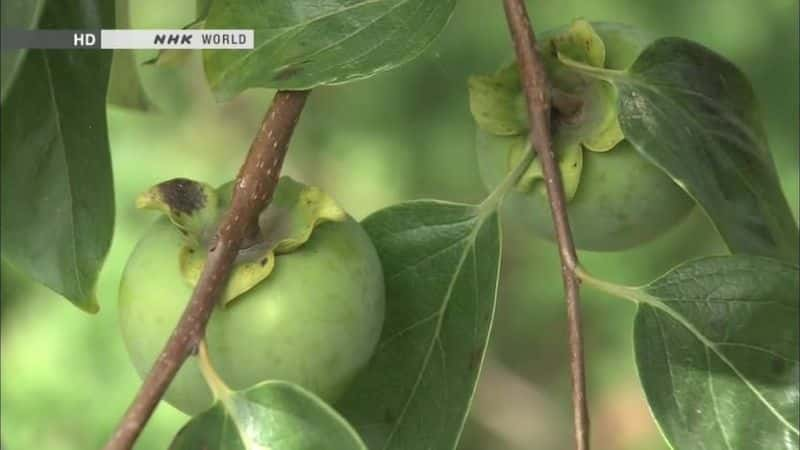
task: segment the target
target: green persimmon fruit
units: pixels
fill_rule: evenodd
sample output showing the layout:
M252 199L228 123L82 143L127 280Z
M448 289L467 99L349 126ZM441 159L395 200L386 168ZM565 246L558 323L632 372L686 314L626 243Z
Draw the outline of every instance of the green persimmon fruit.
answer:
M586 76L586 67L614 72L627 69L654 38L625 25L577 20L572 25L543 33L538 44L550 82L553 105L552 131L554 153L558 161L567 198L567 211L576 246L580 249L595 251L617 251L632 248L658 237L684 219L694 206L694 202L675 181L648 160L625 138L618 120L617 94L614 87L601 77ZM481 176L488 188L493 189L516 167L527 145L529 125L517 67L511 63L492 75L471 77L470 82L470 106L478 127L476 143ZM505 199L504 208L507 217L518 218L539 236L554 240L552 220L539 161L535 160Z
M228 285L241 284L231 297L217 305L207 326L205 336L211 362L225 383L236 390L267 380L283 380L299 384L330 402L335 401L360 369L366 365L377 344L384 318L384 285L381 265L372 242L359 223L335 206L327 205L311 210L299 210L326 196L315 190L312 201L307 195L310 188L285 177L280 180L275 199L265 213L273 212L271 220L282 225L271 227L283 240L265 233L272 249L232 275ZM175 326L193 290L191 264L181 259L181 255L202 254L229 201L231 185L216 190L200 183L178 179L156 185L140 204L168 212L146 231L127 262L119 291L119 318L126 347L137 370L143 376L149 371ZM212 396L194 358L189 358L172 383L164 398L169 403L188 414L200 413L212 404ZM269 257L274 265L263 280L251 274L264 266ZM339 214L335 220L322 220L313 214L333 209ZM220 196L219 209L202 203L212 203L216 196ZM281 206L281 199L297 194L295 198ZM290 193L282 196L281 188ZM240 259L248 260L243 251Z
M670 178L649 162L643 159L630 143L621 140L611 152L584 152L582 171L576 193L567 204L567 211L576 246L581 249L595 251L616 251L631 248L651 240L662 234L684 218L692 208L693 202ZM541 185L531 192L510 192L505 199L504 211L506 216L519 220L529 226L538 235L553 241L554 235L551 215L545 187ZM479 158L482 176L489 184L494 185L505 175L504 161L498 160L497 147L509 145L514 138L493 136L479 131Z

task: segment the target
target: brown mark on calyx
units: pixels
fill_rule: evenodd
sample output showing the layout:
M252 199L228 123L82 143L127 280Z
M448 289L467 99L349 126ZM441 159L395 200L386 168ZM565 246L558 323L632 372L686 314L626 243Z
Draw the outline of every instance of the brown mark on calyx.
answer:
M207 197L200 184L194 181L183 178L176 178L159 184L158 189L164 201L172 211L189 215L205 206L207 201Z

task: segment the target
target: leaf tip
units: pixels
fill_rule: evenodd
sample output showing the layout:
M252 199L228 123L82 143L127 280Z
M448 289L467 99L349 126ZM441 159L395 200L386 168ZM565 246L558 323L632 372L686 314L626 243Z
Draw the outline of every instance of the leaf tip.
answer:
M68 297L67 299L81 310L91 315L95 315L99 312L100 308L96 295L94 288L86 296L82 297L74 297L76 298Z

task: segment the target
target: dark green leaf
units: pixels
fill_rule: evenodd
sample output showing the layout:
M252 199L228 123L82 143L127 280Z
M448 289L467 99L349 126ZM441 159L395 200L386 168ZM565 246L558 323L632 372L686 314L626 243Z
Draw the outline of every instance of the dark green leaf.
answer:
M353 429L342 417L320 399L296 385L278 381L268 381L242 391L231 392L208 410L191 419L178 433L170 446L170 450L319 450L324 449L347 450L366 450L365 446Z
M211 6L213 0L196 0L195 3L196 6L195 9L198 21L203 21L207 16Z
M367 77L400 65L416 57L431 43L448 21L456 0L333 0L322 2L314 0L217 0L212 3L206 23L208 29L255 29L255 49L246 51L212 50L204 52L206 74L215 92L222 98L228 98L247 88L256 87L287 89L306 89L321 85L339 84Z
M134 50L114 50L107 99L108 103L120 107L144 111L149 110L152 106L142 85L138 70ZM116 14L115 29L130 29L130 11L129 0L116 0L115 10Z
M640 377L652 411L666 437L676 449L721 450L796 450L798 446L798 384L798 298L800 286L798 267L767 258L747 256L728 256L702 259L679 266L651 284L635 290L632 297L640 302L635 325L636 358Z
M46 0L0 0L0 22L2 25L2 29L24 29L29 30L36 29L42 11ZM0 54L0 101L4 100L11 85L16 77L19 68L25 56L26 50L22 49L19 50L3 50Z
M795 261L798 257L798 230L781 188L760 121L752 88L743 73L727 59L700 45L680 38L665 38L656 41L643 52L627 72L606 72L605 76L619 88L620 108L619 120L625 135L643 155L665 171L692 196L707 213L733 253L753 254Z
M87 311L97 311L94 285L111 241L114 215L113 190L105 110L106 89L112 53L98 50L30 50L20 70L19 77L2 105L2 145L0 171L2 194L2 256L10 263ZM114 10L111 2L83 0L48 2L39 23L42 28L78 29L113 28Z
M397 205L380 211L366 218L363 224L375 243L383 265L387 287L387 318L377 352L366 370L356 380L351 389L337 406L362 435L371 449L455 449L470 406L486 347L493 317L499 272L500 248L498 214L483 207L430 201L418 201Z

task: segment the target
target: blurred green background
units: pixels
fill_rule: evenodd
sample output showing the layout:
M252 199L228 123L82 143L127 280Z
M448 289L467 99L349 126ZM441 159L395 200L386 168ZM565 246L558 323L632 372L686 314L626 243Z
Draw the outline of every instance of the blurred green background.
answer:
M116 290L127 255L154 215L134 209L134 195L161 180L182 176L218 184L234 176L268 103L271 92L251 90L228 104L216 104L207 89L196 53L183 65L138 68L154 108L146 113L108 108L117 204L117 230L99 285L100 314L90 317L45 289L31 284L4 266L2 273L2 416L2 438L6 449L82 450L100 448L140 384L125 353L117 327ZM447 29L421 58L402 68L356 84L315 90L299 126L285 172L303 181L323 187L357 218L397 201L425 197L477 203L484 195L473 151L473 125L468 109L466 76L490 72L510 58L510 46L500 0L461 0ZM461 448L465 450L570 449L572 444L565 318L556 248L547 242L529 238L513 217L505 217L503 276L491 350ZM540 31L580 18L631 23L661 35L677 35L698 41L732 59L752 79L786 193L797 216L798 186L798 1L794 0L651 0L529 1L534 24ZM594 448L598 450L665 450L637 382L632 353L632 305L586 290L583 298ZM665 237L634 251L612 254L584 253L581 260L592 272L618 282L643 283L687 257L723 252L720 242L703 216L695 214ZM193 19L195 1L134 0L130 14L134 28L178 28ZM187 418L167 405L161 405L139 441L137 449L163 449ZM155 55L151 52L138 52L139 62Z

